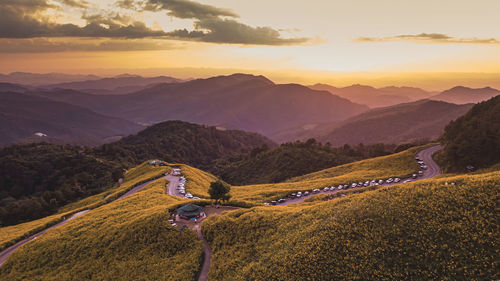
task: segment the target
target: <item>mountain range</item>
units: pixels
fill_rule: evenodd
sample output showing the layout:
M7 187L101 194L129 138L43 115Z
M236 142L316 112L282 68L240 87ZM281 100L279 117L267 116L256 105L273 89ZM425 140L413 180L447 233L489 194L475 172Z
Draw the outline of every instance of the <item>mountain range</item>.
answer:
M376 88L369 86L356 84L351 86L339 88L330 85L322 84L315 84L317 85L308 86L313 89L327 91L333 94L350 100L357 103L366 105L372 108L389 106L402 103L414 101L427 98L433 95L433 92L428 92L419 88L409 87L398 87L392 86L381 88Z
M30 78L21 85L8 82L0 83L0 92L17 92L29 96L42 98L45 106L48 101L57 102L50 106L61 108L53 112L63 112L69 108L75 110L71 120L55 121L39 118L40 112L26 110L21 103L10 104L9 111L1 114L13 116L14 112L23 112L22 119L19 115L16 120L26 120L16 134L9 132L3 137L3 143L17 142L25 138L36 141L39 137L32 137L33 132L51 132L45 140L60 143L82 140L81 144L99 144L136 132L146 126L169 120L178 120L217 127L221 129L236 129L260 133L279 143L314 137L333 144L350 144L384 142L389 143L409 142L418 139L432 139L440 134L446 123L460 116L469 105L460 108L452 104L476 103L497 95L500 91L490 88L474 89L463 87L456 87L438 94L413 87L391 87L377 88L361 85L339 88L323 84L307 87L297 84L277 84L263 76L237 74L185 81L167 76L147 77L126 74L108 78L93 76L45 74L14 73L0 76L0 80L18 81ZM50 125L54 128L64 128L65 133L49 130ZM428 112L429 118L420 117L417 112ZM432 103L425 98L449 103ZM119 124L119 128L110 128L109 124ZM16 123L11 119L6 124ZM43 119L45 126L39 125ZM42 86L37 85L46 79ZM57 80L63 83L50 83Z
M347 144L355 145L361 143L367 144L380 143L396 143L396 144L421 140L433 140L440 136L443 132L444 127L451 121L465 114L474 104L458 105L440 101L426 100L421 100L410 103L406 103L388 107L373 109L369 111L348 119L335 126L316 129L317 139L323 142L328 142L335 146Z
M500 90L495 89L490 87L480 88L470 88L461 86L457 86L432 97L430 99L443 101L451 103L460 104L473 103L477 103L488 100L493 97L500 95Z
M205 79L199 79L181 83L162 83L132 94L120 95L93 95L79 91L63 89L30 91L31 95L41 96L51 99L83 107L105 115L126 119L140 124L149 125L167 120L177 120L215 126L228 129L236 129L260 133L271 138L280 132L287 129L313 125L321 123L336 122L368 110L366 106L357 104L324 91L313 90L299 84L276 84L264 77L242 74L235 74L228 76L221 76Z
M8 144L20 142L28 138L33 141L38 141L43 140L48 142L78 144L83 145L96 145L137 132L144 127L134 123L123 119L102 115L85 108L40 97L11 92L0 92L0 144ZM40 136L35 136L34 133L41 133Z

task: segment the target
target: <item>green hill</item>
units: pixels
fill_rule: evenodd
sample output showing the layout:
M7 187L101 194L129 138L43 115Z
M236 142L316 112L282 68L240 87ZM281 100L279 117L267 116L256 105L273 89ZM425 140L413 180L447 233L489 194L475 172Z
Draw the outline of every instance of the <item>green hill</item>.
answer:
M134 166L144 161L157 158L166 161L176 163L183 163L201 168L210 169L215 160L220 158L233 156L263 146L273 147L277 145L267 138L258 134L235 130L220 130L215 127L204 126L178 121L168 121L151 126L135 135L131 135L111 144L106 144L94 149L95 154L112 161L121 163L127 166Z
M124 172L119 166L112 162L100 160L87 151L78 147L47 144L30 144L28 145L16 145L0 149L0 209L0 226L16 224L21 222L43 217L53 213L61 206L88 196L101 192L115 184Z
M500 171L473 176L460 176L379 189L326 202L287 207L259 207L248 210L241 210L210 218L203 223L203 231L212 249L213 257L209 280L495 280L499 278L498 265L498 226L496 204L498 200L498 187L500 183ZM445 185L453 180L458 185Z
M0 149L0 214L0 226L11 225L39 218L53 214L60 208L65 205L112 188L123 174L124 169L129 169L151 159L161 159L171 162L182 162L198 167L209 169L217 159L240 154L262 146L274 147L274 143L261 135L239 131L224 131L211 127L202 126L178 121L169 121L152 126L136 135L129 136L119 141L94 148L83 148L69 145L39 144L16 145Z
M339 165L367 158L380 156L392 153L392 148L379 144L367 146L358 146L354 147L346 146L336 148L316 142L313 138L305 142L285 143L274 149L256 149L245 155L240 159L223 159L217 162L217 168L214 172L227 182L237 185L281 182L287 179Z
M464 171L469 164L477 168L484 168L500 162L500 96L497 96L487 101L483 102L476 105L463 116L452 122L445 128L445 132L441 139L445 146L441 155L445 168L451 171Z
M128 198L110 203L91 211L87 214L68 223L63 227L57 228L48 232L14 252L0 270L0 280L194 280L199 270L202 253L202 243L197 238L195 232L189 229L180 232L169 224L169 208L178 204L185 199L164 195L165 180L160 180Z

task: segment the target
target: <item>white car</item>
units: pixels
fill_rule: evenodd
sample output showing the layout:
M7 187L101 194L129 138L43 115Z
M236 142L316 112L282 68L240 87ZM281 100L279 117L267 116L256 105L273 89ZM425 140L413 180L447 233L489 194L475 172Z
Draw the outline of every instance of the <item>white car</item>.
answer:
M401 179L399 178L395 178L394 181L396 183L400 182Z
M322 190L325 192L329 191L330 190L329 187L326 187Z
M321 191L319 189L315 189L311 192L315 193L319 193Z
M351 187L354 188L357 186L357 183L352 183Z
M411 179L408 179L404 181L402 182L405 183L411 182Z
M193 195L189 193L186 193L185 196L185 198L190 199L194 198L193 197Z
M336 188L339 190L341 190L343 187L343 185L340 185Z
M394 181L393 178L389 178L389 180L388 178L386 182L388 183L392 183Z
M332 185L330 188L330 191L334 191L335 189L334 185L333 187Z
M380 185L384 183L384 180L379 180L378 183Z

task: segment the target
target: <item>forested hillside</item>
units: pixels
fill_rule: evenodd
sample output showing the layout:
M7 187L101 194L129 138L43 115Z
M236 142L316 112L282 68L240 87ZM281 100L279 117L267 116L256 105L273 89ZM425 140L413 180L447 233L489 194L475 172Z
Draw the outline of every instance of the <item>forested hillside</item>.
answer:
M216 168L213 172L228 182L236 185L280 182L290 178L321 170L327 168L367 158L381 156L389 154L395 150L394 146L387 146L383 144L350 146L346 145L338 148L316 142L313 138L305 142L285 143L274 149L255 149L248 154L241 155L239 159L222 159L217 162Z
M463 116L452 122L445 128L445 132L441 139L445 146L441 156L444 162L445 168L451 171L465 171L467 166L471 165L476 168L484 168L500 162L500 95L489 100L478 104Z
M206 168L210 169L213 162L220 158L239 154L261 146L273 147L277 145L274 142L258 134L234 130L219 130L214 127L203 126L179 121L168 121L151 126L135 135L131 135L113 143L103 145L94 149L96 155L129 167L150 159L161 159L165 161L189 164L199 168Z
M202 126L178 121L167 121L153 126L137 134L125 138L117 142L93 148L83 148L69 145L39 144L16 145L0 149L0 225L9 225L31 220L52 214L64 205L103 191L113 186L122 175L124 171L150 159L159 159L175 163L186 163L200 168L213 169L213 165L217 159L228 158L248 152L256 148L277 146L272 141L258 134L239 131L224 131L211 127Z
M17 145L1 149L0 154L0 225L4 226L43 217L53 213L60 207L66 204L93 194L99 193L113 185L123 175L123 170L117 165L111 162L98 159L89 151L78 147L47 144L30 144L28 145Z

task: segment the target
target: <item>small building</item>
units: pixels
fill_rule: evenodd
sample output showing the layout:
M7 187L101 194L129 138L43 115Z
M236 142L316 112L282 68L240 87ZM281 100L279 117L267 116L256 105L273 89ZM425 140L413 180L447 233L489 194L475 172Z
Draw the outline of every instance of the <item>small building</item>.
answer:
M199 206L194 204L187 204L178 208L176 211L179 216L184 219L198 218L206 216L205 215L205 214L202 207Z

